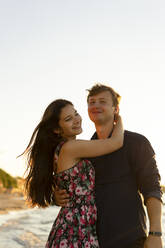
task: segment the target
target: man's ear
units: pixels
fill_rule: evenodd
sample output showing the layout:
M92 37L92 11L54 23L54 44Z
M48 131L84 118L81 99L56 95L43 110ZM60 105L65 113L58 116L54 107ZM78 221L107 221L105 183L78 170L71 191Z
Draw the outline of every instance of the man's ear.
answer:
M119 114L119 106L116 106L115 109L114 113L117 114Z
M116 106L114 110L114 124L116 124L118 118L119 112L119 106Z
M113 106L114 110L114 114L119 114L119 106Z

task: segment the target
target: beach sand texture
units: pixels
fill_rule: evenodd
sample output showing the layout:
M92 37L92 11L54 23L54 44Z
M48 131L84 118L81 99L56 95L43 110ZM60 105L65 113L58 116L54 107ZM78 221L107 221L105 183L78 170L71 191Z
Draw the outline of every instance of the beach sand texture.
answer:
M55 206L50 207L45 209L41 209L36 208L32 209L28 208L23 197L7 194L0 194L0 214L1 212L0 219L0 248L21 248L25 247L30 248L41 248L45 247L45 244L49 233L53 223L58 213L60 208ZM162 220L163 232L163 240L164 244L163 248L165 248L165 204L163 207L163 216ZM16 210L22 210L20 211L14 211Z
M5 193L1 193L0 196L0 214L5 214L9 212L7 211L16 210L27 209L28 207L25 202L25 200L23 196L20 196L16 194Z

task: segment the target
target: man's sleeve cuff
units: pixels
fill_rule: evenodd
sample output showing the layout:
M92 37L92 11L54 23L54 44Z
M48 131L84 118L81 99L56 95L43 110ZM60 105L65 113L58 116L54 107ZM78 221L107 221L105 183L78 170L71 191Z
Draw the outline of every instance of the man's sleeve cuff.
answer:
M154 198L158 199L161 203L163 203L162 198L162 192L160 191L154 191L156 192L151 192L144 196L144 204L146 205L147 200L150 198Z

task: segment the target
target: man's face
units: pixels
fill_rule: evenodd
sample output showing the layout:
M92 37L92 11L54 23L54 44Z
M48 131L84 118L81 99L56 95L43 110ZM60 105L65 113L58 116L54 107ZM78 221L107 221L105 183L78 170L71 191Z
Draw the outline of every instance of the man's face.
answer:
M88 102L88 111L89 117L96 125L99 124L105 124L114 120L114 116L115 108L113 104L112 97L111 93L109 91L105 91L103 92L96 94L98 95L91 96L89 97Z

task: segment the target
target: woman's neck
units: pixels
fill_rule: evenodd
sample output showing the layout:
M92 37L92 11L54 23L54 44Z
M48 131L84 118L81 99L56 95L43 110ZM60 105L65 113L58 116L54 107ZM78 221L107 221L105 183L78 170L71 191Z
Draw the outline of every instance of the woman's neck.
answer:
M65 140L66 141L75 140L76 139L76 135L73 136L63 137Z

